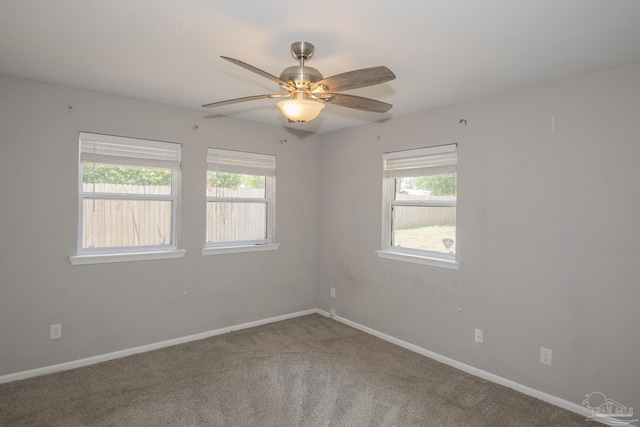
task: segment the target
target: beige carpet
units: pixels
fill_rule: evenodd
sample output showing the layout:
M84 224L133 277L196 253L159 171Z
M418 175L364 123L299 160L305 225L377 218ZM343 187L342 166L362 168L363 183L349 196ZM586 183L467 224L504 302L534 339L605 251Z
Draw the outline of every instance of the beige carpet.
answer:
M582 417L512 390L475 377L401 348L319 315L310 315L55 374L0 385L0 425L5 426L388 426L595 426Z

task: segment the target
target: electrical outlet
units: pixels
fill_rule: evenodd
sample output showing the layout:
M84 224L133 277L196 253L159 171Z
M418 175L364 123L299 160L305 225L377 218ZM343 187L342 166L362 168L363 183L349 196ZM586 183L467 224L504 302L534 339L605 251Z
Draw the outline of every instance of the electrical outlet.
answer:
M59 339L62 337L62 328L61 324L52 324L54 325L50 325L50 340Z
M330 296L331 298L335 298L335 287L331 287L330 290Z
M479 343L483 343L483 331L480 329L475 329L475 342Z
M552 351L553 350L542 347L540 349L540 363L550 366L552 365Z
M330 316L331 318L335 318L336 316L336 311L335 309L331 309L330 312Z

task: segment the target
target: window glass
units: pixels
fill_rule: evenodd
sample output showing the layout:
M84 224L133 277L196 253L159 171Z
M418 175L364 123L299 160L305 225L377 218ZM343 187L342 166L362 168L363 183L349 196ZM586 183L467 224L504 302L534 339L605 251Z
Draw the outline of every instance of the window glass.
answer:
M165 250L169 247L175 248L178 195L178 176L180 169L180 154L181 148L179 144L88 133L80 133L80 223L78 254L103 253L124 253L134 251L148 251Z
M224 173L207 171L207 196L230 197L255 198L264 198L266 195L266 177L264 176Z
M82 248L128 247L162 245L172 245L172 228L173 210L172 201L144 200L100 199L85 198L83 202L83 215L84 221L82 235Z
M96 185L95 191L102 192L125 194L171 194L172 190L172 175L171 171L167 170L144 168L96 165L89 163L83 165L83 191L88 192L94 191L93 185Z
M206 245L210 247L238 245L252 245L269 243L272 239L273 219L273 203L275 192L275 156L209 148L207 153L208 167L206 178L207 222Z
M441 260L457 262L457 150L455 145L448 145L384 154L384 158L385 210L385 221L383 250Z
M214 242L263 240L267 239L267 203L251 203L227 201L225 202L207 202L207 242Z
M456 207L451 207L396 206L393 209L392 230L392 246L446 253L455 254L456 226Z
M454 200L457 195L457 175L454 173L440 175L400 178L395 180L395 199L414 200Z

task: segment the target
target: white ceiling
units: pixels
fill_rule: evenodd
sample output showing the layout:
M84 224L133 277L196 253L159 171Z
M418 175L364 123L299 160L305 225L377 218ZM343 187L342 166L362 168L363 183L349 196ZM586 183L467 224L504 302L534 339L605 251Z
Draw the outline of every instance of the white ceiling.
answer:
M211 110L201 109L204 118L219 114L321 133L487 95L633 63L640 61L640 0L326 0L320 1L242 0L0 0L0 73L197 109L205 103L239 97L279 92L274 83L221 59L220 55L231 56L277 76L284 68L297 64L289 52L290 43L301 40L316 45L315 57L306 64L320 70L325 77L354 69L385 65L398 76L393 82L347 92L391 103L395 106L386 114L362 112L328 104L318 119L302 125L288 124L271 99L231 105Z

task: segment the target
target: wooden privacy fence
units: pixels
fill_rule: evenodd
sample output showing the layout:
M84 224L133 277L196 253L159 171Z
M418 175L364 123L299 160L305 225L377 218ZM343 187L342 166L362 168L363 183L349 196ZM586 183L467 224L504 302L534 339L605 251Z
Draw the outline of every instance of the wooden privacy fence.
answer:
M267 203L262 201L255 201L235 202L226 201L222 202L207 202L207 231L206 238L208 242L255 240L265 239L267 232ZM206 194L211 197L229 198L264 199L265 195L265 189L241 188L234 189L220 188L216 189L209 187Z
M125 194L131 195L142 194L170 195L172 189L168 186L153 186L110 184L95 184L96 199L90 195L94 192L94 184L84 184L85 196L83 202L83 224L82 243L84 248L95 247L113 247L172 244L172 214L173 209L171 200L145 200L106 198L100 193Z
M414 207L396 206L393 220L394 222L394 229L408 229L429 226L456 226L456 207ZM447 201L456 200L456 196L438 196L420 195L396 194L396 200L440 200Z
M105 193L134 195L138 194L153 195L171 195L170 186L147 186L112 184L95 184L96 199L90 195L94 192L94 184L84 184L82 248L117 247L172 244L172 222L173 208L171 200L154 200L103 198ZM206 211L207 221L206 240L213 242L240 240L254 240L266 238L267 222L267 206L265 202L226 202L208 202ZM255 189L240 188L236 189L218 189L217 197L264 198L264 189ZM215 190L207 189L208 195L213 196Z

